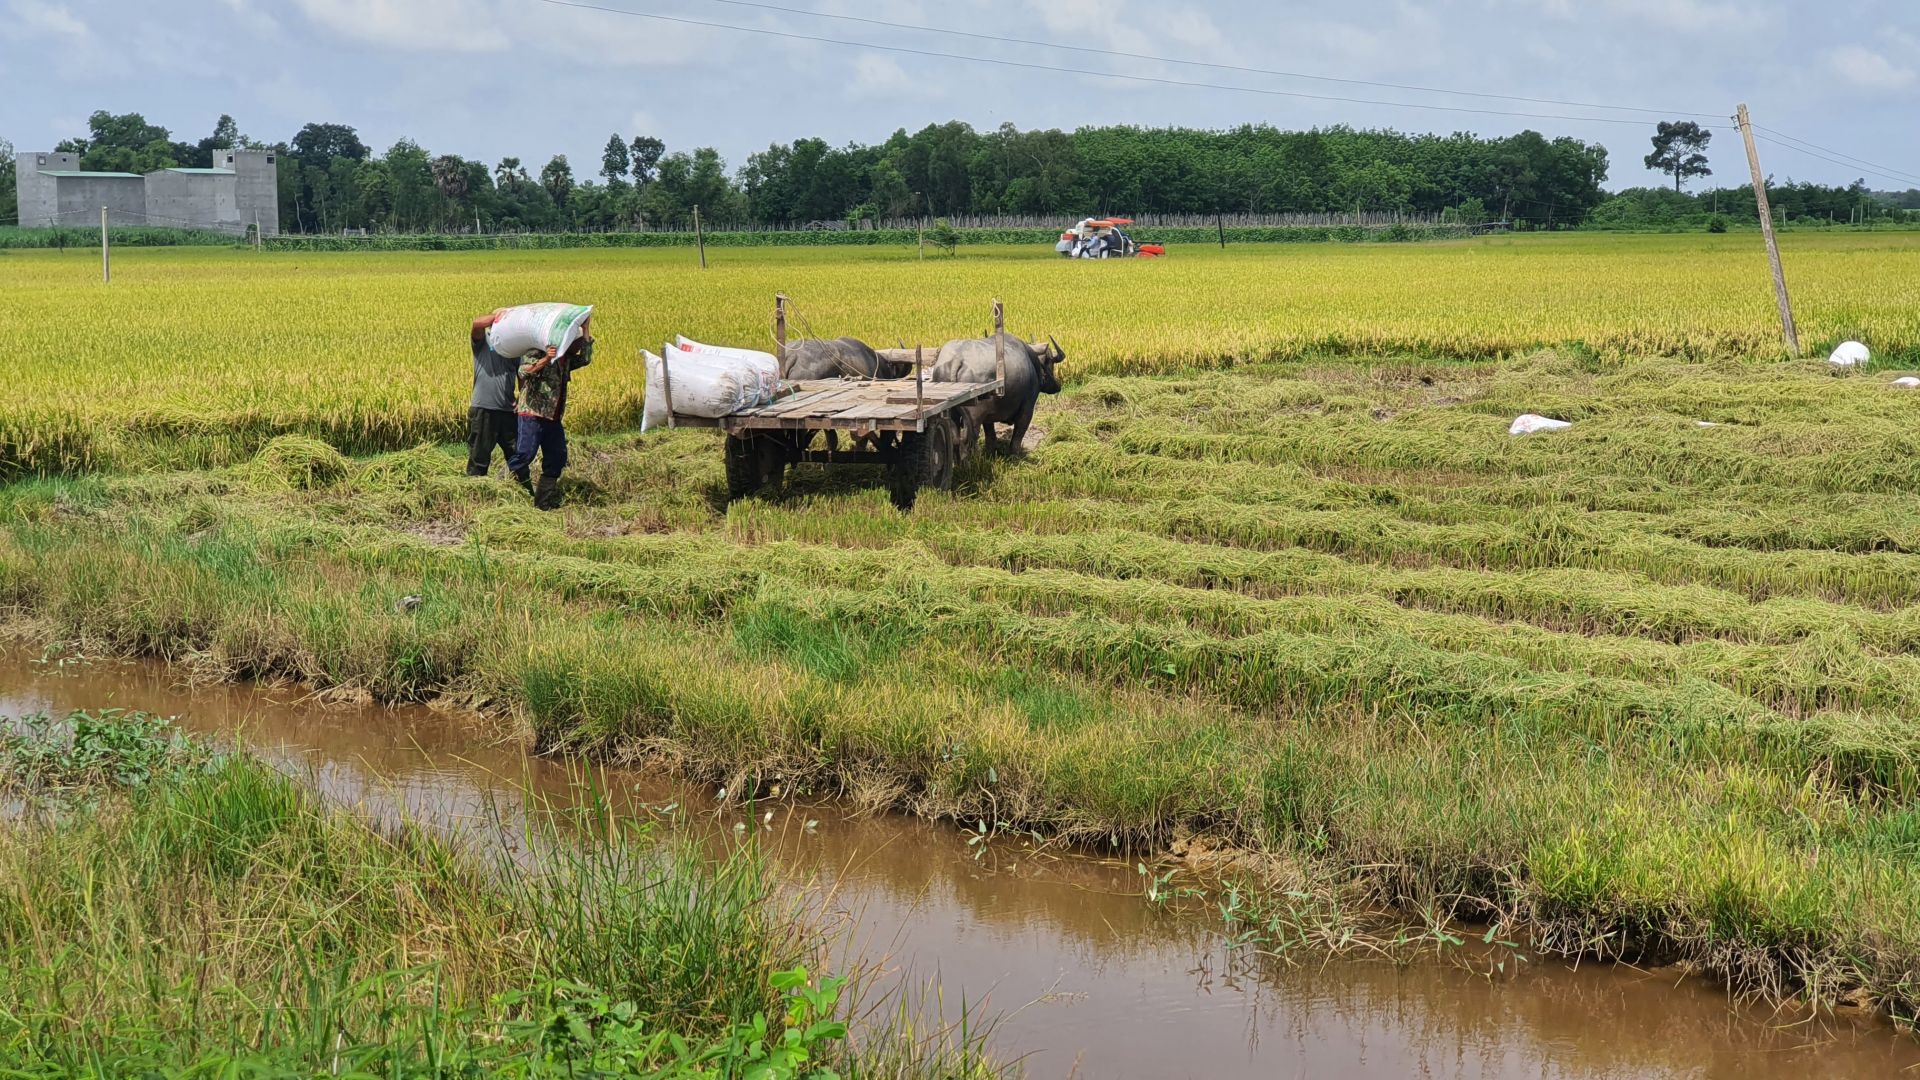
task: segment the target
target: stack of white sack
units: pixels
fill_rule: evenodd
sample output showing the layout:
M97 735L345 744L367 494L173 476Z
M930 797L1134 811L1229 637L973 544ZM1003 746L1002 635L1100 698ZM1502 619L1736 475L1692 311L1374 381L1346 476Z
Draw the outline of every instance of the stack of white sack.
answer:
M778 391L780 376L778 359L771 353L748 349L709 345L694 341L684 336L676 336L675 344L679 351L725 356L746 361L752 364L759 375L767 401L771 401Z
M552 356L563 352L585 333L587 322L593 311L592 306L560 303L533 303L498 310L486 333L488 347L499 356L519 359L539 352Z
M642 432L668 425L669 414L706 418L716 418L770 403L778 386L777 363L771 354L704 346L682 339L682 344L663 344L663 357L643 350L646 367L646 388L642 420Z

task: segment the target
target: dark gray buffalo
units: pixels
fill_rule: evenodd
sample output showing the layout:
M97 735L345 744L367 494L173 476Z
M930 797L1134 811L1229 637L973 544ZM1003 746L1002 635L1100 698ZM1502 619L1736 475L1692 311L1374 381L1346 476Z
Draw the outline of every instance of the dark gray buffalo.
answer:
M845 377L872 378L887 374L886 367L873 349L857 339L842 337L837 339L801 339L787 342L785 349L785 369L781 374L784 379L799 381L828 379Z
M1006 382L1002 396L979 398L977 415L985 433L988 449L993 448L995 424L1012 425L1008 449L1017 453L1030 423L1040 393L1057 394L1061 388L1055 374L1055 366L1066 358L1063 350L1050 336L1045 343L1028 343L1003 332ZM952 340L942 347L927 376L935 382L991 383L996 375L996 354L994 338Z

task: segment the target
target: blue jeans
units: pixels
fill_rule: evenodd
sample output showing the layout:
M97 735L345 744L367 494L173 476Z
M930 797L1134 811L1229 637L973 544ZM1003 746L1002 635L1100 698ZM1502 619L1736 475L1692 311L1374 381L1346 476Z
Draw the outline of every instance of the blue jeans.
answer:
M537 451L541 458L541 474L546 477L559 478L568 461L568 447L563 425L560 421L522 415L518 417L518 426L516 448L507 463L510 471L517 476L528 475Z

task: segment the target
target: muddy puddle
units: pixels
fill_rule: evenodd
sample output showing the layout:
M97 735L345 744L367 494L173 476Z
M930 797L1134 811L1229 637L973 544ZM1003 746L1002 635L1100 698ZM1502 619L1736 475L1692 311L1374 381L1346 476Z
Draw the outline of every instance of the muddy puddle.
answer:
M1030 850L997 840L984 853L957 829L902 818L850 816L833 803L792 806L711 814L711 794L631 771L601 770L625 813L672 805L723 836L750 829L763 837L783 875L820 884L847 928L842 948L915 984L937 979L949 1017L960 1005L999 1017L992 1044L1001 1058L1019 1058L1034 1078L1441 1077L1508 1078L1775 1078L1920 1076L1920 1045L1877 1023L1743 1008L1703 981L1602 965L1526 964L1519 975L1489 980L1455 961L1395 965L1354 961L1249 964L1226 953L1217 928L1201 915L1168 913L1145 903L1133 864ZM464 719L427 711L318 706L294 691L239 687L185 688L155 665L50 665L0 653L0 716L120 706L177 716L192 731L244 734L254 748L298 767L335 798L454 824L487 825L494 809L577 794L577 772L490 742Z

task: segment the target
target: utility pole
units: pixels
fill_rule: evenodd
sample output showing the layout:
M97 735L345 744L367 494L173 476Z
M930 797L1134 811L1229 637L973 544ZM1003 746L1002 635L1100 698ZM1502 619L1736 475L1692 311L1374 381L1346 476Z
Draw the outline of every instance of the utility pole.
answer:
M103 283L110 283L110 269L108 208L102 205L100 230L101 234L101 251Z
M699 259L700 269L706 269L707 263L704 248L704 236L700 208L696 203L693 208L693 223L695 228Z
M1747 106L1743 103L1738 106L1736 119L1742 135L1750 167L1758 214L1770 262L1775 293L1785 341L1791 355L1796 358L1802 355L1787 285L1778 249L1771 209L1767 196L1765 181L1758 156Z

